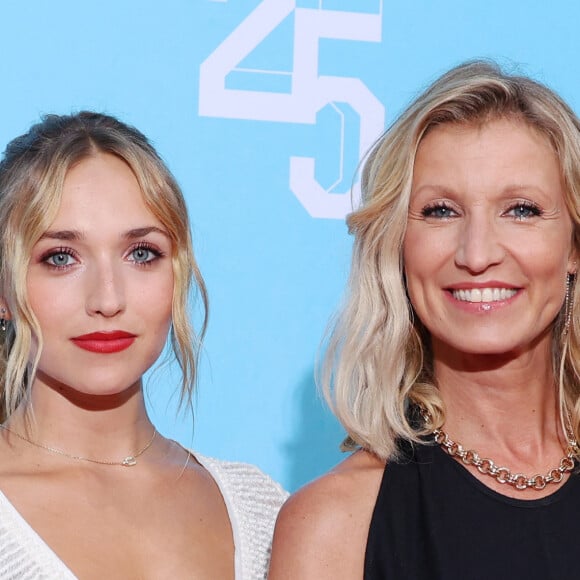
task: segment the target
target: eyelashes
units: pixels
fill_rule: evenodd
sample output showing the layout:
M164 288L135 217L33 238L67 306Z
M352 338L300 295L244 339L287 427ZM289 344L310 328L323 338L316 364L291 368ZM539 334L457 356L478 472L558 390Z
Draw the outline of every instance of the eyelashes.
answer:
M438 202L440 203L431 204L425 207L421 211L421 215L425 218L433 218L444 219L456 216L458 214L449 205L444 202Z
M62 247L49 250L41 255L40 261L48 267L55 270L65 270L78 262L78 255L72 248Z
M539 206L531 202L525 201L527 202L519 202L510 207L507 213L511 214L515 219L519 220L523 220L528 218L535 217L543 215L543 212Z
M517 221L524 221L534 217L542 216L544 212L537 204L529 201L517 201L509 206L502 212L502 216L512 217ZM421 211L421 217L428 219L450 219L459 216L459 212L452 207L448 202L437 202L426 206Z
M140 242L130 250L128 255L132 257L132 261L136 264L142 266L149 266L158 259L165 256L165 254L152 245L146 242Z
M75 249L68 247L59 247L48 250L40 256L39 261L50 269L57 271L63 271L73 267L81 261L79 254ZM155 246L147 242L139 242L131 247L124 256L125 259L139 267L149 267L155 262L167 255Z

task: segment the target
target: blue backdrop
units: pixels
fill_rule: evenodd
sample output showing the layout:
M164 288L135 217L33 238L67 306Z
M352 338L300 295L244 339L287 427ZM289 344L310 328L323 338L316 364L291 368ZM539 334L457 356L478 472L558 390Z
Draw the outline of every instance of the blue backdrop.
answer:
M0 7L0 77L1 81L0 148L46 112L66 113L88 108L111 113L143 130L152 140L185 190L192 219L197 255L209 289L211 304L210 326L204 351L194 420L175 414L175 369L170 367L153 374L149 383L151 413L162 432L206 454L255 463L291 490L326 470L341 458L337 447L344 433L317 398L313 377L315 354L328 320L340 300L348 269L351 242L342 219L358 196L356 168L362 153L420 89L449 67L472 57L492 57L550 84L578 111L579 3L568 1L527 0L471 2L456 0L392 2L377 0L110 0L80 2L76 0L3 0Z

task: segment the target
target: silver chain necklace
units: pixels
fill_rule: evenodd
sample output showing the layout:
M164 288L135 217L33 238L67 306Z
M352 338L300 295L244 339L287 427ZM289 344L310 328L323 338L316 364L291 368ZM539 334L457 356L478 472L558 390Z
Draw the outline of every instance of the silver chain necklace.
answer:
M568 433L568 445L558 467L552 469L545 475L537 474L530 477L520 473L513 474L508 467L498 467L494 461L488 458L481 458L475 450L465 450L461 444L452 440L443 429L435 429L432 434L436 443L440 445L444 451L453 457L459 458L464 464L475 466L481 474L491 476L500 484L506 483L521 491L527 489L543 490L548 483L558 484L563 480L564 474L573 470L575 464L573 459L578 452L578 446L574 437Z
M154 428L152 436L143 448L131 455L126 456L122 461L110 461L95 459L68 453L60 449L41 444L28 438L25 436L5 426L0 424L0 428L10 433L16 437L38 448L72 459L80 461L84 461L97 464L106 465L129 467L135 466L137 463L137 459L150 448L157 434L157 430Z

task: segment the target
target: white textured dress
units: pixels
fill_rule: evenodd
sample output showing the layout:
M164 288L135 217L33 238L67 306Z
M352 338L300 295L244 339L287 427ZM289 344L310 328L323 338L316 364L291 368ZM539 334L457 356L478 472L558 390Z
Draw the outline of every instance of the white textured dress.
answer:
M262 580L266 578L273 532L276 516L288 494L276 483L254 466L247 464L221 461L195 454L195 458L212 475L222 494L227 508L233 533L235 552L235 580ZM0 580L77 580L77 578L23 518L5 496L0 491Z

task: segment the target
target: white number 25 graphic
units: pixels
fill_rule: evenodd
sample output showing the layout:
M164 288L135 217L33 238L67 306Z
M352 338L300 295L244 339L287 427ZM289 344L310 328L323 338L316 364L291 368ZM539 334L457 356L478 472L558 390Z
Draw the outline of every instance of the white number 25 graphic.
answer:
M359 160L384 128L385 113L383 105L360 79L334 76L318 76L319 42L321 38L344 40L381 42L382 0L380 14L367 14L315 8L296 8L296 0L265 0L256 7L201 65L200 76L199 115L204 116L315 125L317 113L328 104L344 103L350 106L359 117ZM235 70L238 64L253 51L293 12L295 17L291 93L280 93L226 88L226 77ZM315 158L292 156L290 160L290 189L312 217L341 219L350 212L360 196L360 185L356 184L352 192L336 192L322 187L315 177Z

